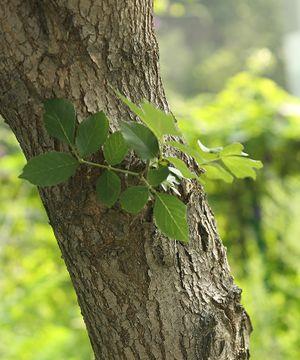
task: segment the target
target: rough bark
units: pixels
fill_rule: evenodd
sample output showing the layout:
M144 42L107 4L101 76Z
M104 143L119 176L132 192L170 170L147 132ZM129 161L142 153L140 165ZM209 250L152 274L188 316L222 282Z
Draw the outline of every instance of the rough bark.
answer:
M248 340L251 324L240 302L241 289L234 285L226 259L226 253L217 233L213 215L200 188L195 184L184 187L184 198L188 204L191 241L187 247L163 237L154 226L150 208L135 218L121 211L118 207L106 209L94 199L95 181L100 172L82 167L66 185L40 189L41 196L73 283L87 328L96 359L249 359ZM61 145L49 138L42 124L42 101L50 97L64 97L73 101L78 111L79 120L94 111L105 110L116 129L119 119L131 116L110 90L109 83L137 102L144 97L163 108L168 109L158 69L158 49L153 31L152 2L146 0L2 0L0 10L0 112L15 134L27 158L52 149L63 149ZM134 158L129 158L127 163L134 162Z

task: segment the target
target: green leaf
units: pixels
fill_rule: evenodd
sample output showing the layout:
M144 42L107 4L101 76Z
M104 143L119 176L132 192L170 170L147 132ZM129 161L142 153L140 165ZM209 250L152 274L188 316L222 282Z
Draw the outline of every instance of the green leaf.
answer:
M128 151L128 147L125 141L121 132L117 131L110 135L109 137L104 144L103 151L105 159L110 165L115 165L121 163L125 157Z
M170 135L179 136L181 135L179 131L176 126L175 120L172 114L164 112L156 107L150 103L144 100L140 106L138 106L122 95L118 92L116 92L120 98L130 109L134 113L140 118L155 135L159 140L165 135Z
M76 119L75 110L73 104L66 100L62 99L50 99L45 101L44 106L45 111L44 116L44 121L47 132L52 136L68 144L73 144L74 140L75 126Z
M159 140L165 135L169 135L180 136L181 134L177 128L174 117L171 113L166 113L147 101L145 101L140 105L144 113L141 119L153 132Z
M200 140L197 140L197 143L196 150L199 156L207 162L209 161L213 161L220 158L220 153L223 148L221 147L212 148L208 148L204 145L202 144Z
M133 113L142 119L143 114L143 110L138 106L136 105L119 92L117 91L115 91L118 96L130 109Z
M204 151L204 144L200 146L200 142L199 140L195 147L194 147L174 141L168 141L167 144L174 147L187 155L192 157L198 164L200 166L205 163L216 160L220 158L219 151L220 150L217 150L222 148L217 148L211 149L205 148L206 149L210 151Z
M166 180L169 174L169 170L167 166L160 166L157 168L153 168L149 169L147 176L147 179L150 185L154 186L158 186L160 184L165 180Z
M117 174L116 175L113 171L105 170L101 176L99 178L96 185L96 192L98 200L105 205L109 207L113 206L117 200L121 191L121 181Z
M149 128L145 127L144 125L132 122L121 122L121 131L125 140L130 148L131 148L140 156L142 160L147 160L155 158L159 152L159 147L157 139Z
M67 153L57 152L54 151L43 154L37 156L29 160L23 169L22 173L19 177L27 180L31 182L32 184L42 186L52 186L66 181L70 177L74 174L79 164L76 158Z
M92 115L85 120L79 125L76 140L76 145L80 155L83 157L90 155L100 149L101 146L105 141L108 135L109 123L107 118L103 112L99 112L93 115Z
M211 164L207 165L202 165L201 167L206 170L205 174L201 175L201 177L203 176L211 180L222 180L226 182L227 183L231 183L233 180L233 176L225 169L220 165L218 164Z
M189 179L194 179L198 177L191 171L189 169L183 160L173 157L167 157L166 159L171 163L179 170L183 177Z
M166 144L171 146L175 148L185 154L191 157L193 157L196 162L200 165L204 162L205 162L205 160L204 158L200 156L199 152L190 146L185 144L180 143L176 141L167 141Z
M221 156L236 155L240 155L245 154L245 155L247 154L243 153L244 146L242 144L238 143L233 143L229 145L223 148L223 149L220 153Z
M197 143L201 151L207 153L220 153L218 152L222 151L223 147L219 147L211 148L206 147L198 138Z
M230 156L222 158L222 160L226 167L238 178L243 178L250 177L254 179L256 178L256 173L253 168L259 169L263 166L261 162L259 161L253 160L246 157L234 156Z
M123 192L120 197L120 202L123 209L128 212L133 214L137 214L144 207L147 202L149 198L149 191L147 187L143 186L132 186L134 187L130 187Z
M187 220L187 210L185 204L175 197L171 195L160 193L156 193L156 198L154 208L154 218L157 226L163 233L169 237L183 242L188 244L189 238L189 232Z

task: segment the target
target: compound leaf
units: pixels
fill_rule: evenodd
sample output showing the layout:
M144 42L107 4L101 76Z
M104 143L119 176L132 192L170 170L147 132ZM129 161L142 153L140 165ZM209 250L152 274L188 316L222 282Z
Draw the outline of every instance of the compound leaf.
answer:
M201 167L206 170L205 174L201 175L201 177L203 176L211 180L222 180L228 183L231 183L233 180L233 176L225 169L220 165L218 164L209 164L207 165L202 165Z
M147 160L155 158L159 152L159 147L158 142L156 138L150 129L145 126L144 125L132 122L121 122L121 131L125 140L130 148L131 148L140 156L142 160Z
M44 110L45 108L44 117L44 122L47 132L52 136L68 144L73 144L74 140L75 127L76 119L75 111L74 107L72 103L64 99L49 99L44 102Z
M173 157L167 157L166 159L176 167L180 172L184 178L189 179L194 179L198 177L191 171L189 169L183 160Z
M77 133L76 141L76 145L80 155L83 157L90 155L98 150L105 141L108 135L109 125L108 119L102 111L92 115L85 120L79 125Z
M76 158L74 158L71 154L54 151L39 155L29 160L23 169L22 173L19 177L27 180L35 185L44 186L52 186L64 182L74 174L79 164Z
M120 198L120 202L123 209L128 212L133 214L137 214L144 207L147 202L149 198L149 191L147 187L143 186L135 186L127 188L121 195Z
M188 145L175 141L167 141L166 144L171 146L175 148L185 154L194 158L198 165L201 165L206 160L202 157L201 157L198 151L192 147Z
M141 119L153 132L159 140L163 138L164 135L170 135L179 136L181 135L176 125L174 116L170 113L166 113L147 101L142 101L144 102L140 105L143 112Z
M176 125L175 120L172 114L166 113L150 103L145 100L138 106L122 95L118 92L116 92L120 98L131 110L134 113L140 118L155 135L159 141L165 135L170 135L179 136L181 135Z
M256 178L256 173L254 170L255 168L258 169L262 168L263 165L262 165L261 161L258 161L250 159L246 157L236 156L228 156L223 158L222 159L222 160L225 166L238 178L243 178L250 177L254 179Z
M154 208L154 216L155 222L157 226L163 233L169 237L183 242L188 244L189 238L189 232L187 220L187 212L186 205L174 196L168 194L160 193L156 193L156 198Z
M106 161L111 165L115 165L121 163L125 157L128 151L128 147L125 141L121 132L117 131L110 135L104 144L103 149L104 156Z
M151 186L157 186L167 179L167 178L169 174L169 170L167 166L160 166L157 168L153 168L149 169L147 176L147 180Z
M142 119L143 114L143 110L138 106L132 102L127 98L119 92L117 91L115 91L118 96L130 109L133 113Z
M117 200L121 191L121 181L118 175L113 172L114 171L105 170L99 178L96 184L96 192L98 200L105 205L109 207L113 206Z
M245 155L247 154L243 153L244 146L242 144L238 143L233 143L229 145L225 147L224 147L220 153L221 156L236 155Z

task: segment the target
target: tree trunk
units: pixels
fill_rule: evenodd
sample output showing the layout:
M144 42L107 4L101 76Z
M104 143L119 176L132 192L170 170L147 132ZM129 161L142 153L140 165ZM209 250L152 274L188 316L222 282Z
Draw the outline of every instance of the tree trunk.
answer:
M251 326L246 313L240 304L241 291L233 282L226 259L226 253L217 234L214 219L201 188L195 184L185 188L184 198L187 202L191 235L190 245L185 246L163 237L153 225L151 209L134 218L116 207L109 210L95 200L95 183L100 171L87 169L83 165L75 176L65 185L39 189L41 197L73 283L87 328L96 359L249 359L248 340ZM49 138L42 124L42 102L48 97L63 97L72 100L78 111L79 120L98 110L104 110L112 122L112 128L117 128L117 120L133 115L116 98L109 84L137 102L142 98L146 98L167 111L167 105L158 69L158 50L153 28L152 0L2 0L0 11L0 95L0 112L15 134L27 158L49 150L63 150L63 146ZM127 162L135 161L132 156Z

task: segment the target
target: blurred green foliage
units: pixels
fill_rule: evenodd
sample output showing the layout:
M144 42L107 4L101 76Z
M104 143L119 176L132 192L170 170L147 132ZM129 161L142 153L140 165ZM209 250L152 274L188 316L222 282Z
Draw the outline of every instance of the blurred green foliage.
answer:
M248 73L240 73L230 79L224 89L219 94L210 96L199 96L189 100L180 101L177 97L172 106L176 113L182 115L179 125L190 143L199 138L207 145L213 147L236 141L244 143L246 152L263 161L264 167L258 174L256 181L248 179L230 184L215 181L207 184L206 188L211 206L215 211L219 230L223 240L228 249L229 262L237 282L243 289L243 302L251 317L254 329L251 339L251 356L256 360L267 358L278 360L300 358L300 270L299 266L300 246L298 239L300 232L298 216L300 209L300 101L288 94L271 80Z
M168 92L188 96L192 96L202 92L216 92L221 90L226 79L240 71L248 69L262 75L269 76L284 86L284 77L282 53L282 37L284 18L282 9L284 3L280 0L228 0L224 1L216 0L155 0L155 6L157 14L156 25L159 38L162 69Z
M87 336L75 295L57 245L38 196L36 188L17 178L24 164L25 160L15 139L10 130L1 121L0 126L0 281L0 360L44 360L63 359L74 360L91 359L91 352Z

